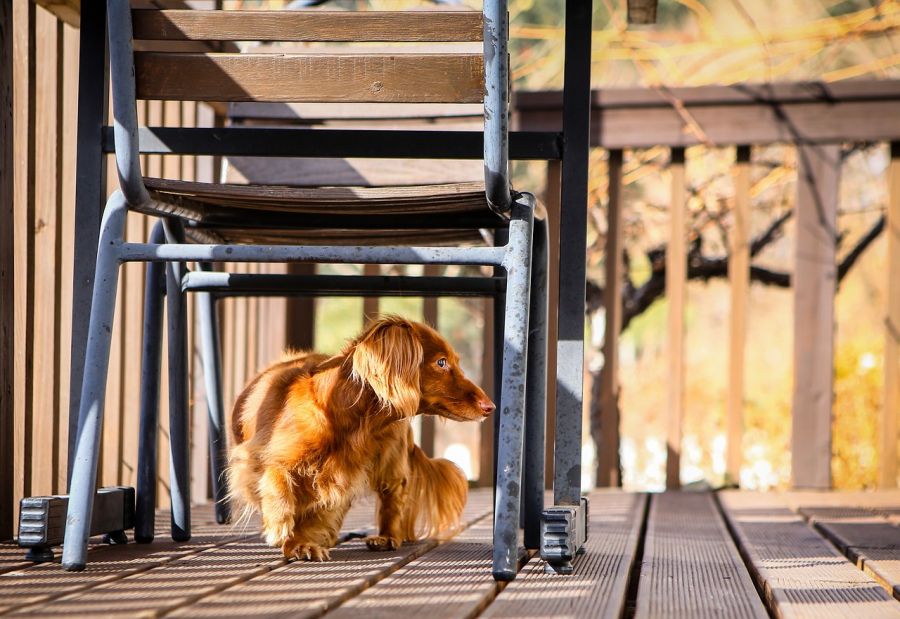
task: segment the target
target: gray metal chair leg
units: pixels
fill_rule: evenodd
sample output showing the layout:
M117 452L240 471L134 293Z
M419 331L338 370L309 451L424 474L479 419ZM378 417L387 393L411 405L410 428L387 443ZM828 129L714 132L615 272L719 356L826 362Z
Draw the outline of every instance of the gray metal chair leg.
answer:
M524 530L524 543L526 548L533 549L541 548L541 516L544 506L544 480L547 363L548 243L547 222L537 219L534 224L529 322L528 360L526 387L525 458L523 502Z
M171 504L171 538L176 541L188 541L191 536L191 525L189 451L190 440L188 380L187 325L187 311L185 295L181 289L181 282L184 271L184 263L169 261L166 265L166 288L168 320L169 404L170 482ZM174 218L164 221L167 241L171 243L184 243L184 235L181 222Z
M120 262L118 247L123 238L126 210L125 199L120 191L116 191L107 202L102 221L95 275L75 444L62 564L67 571L82 571L85 566L97 476L97 467L102 429L104 402Z
M208 429L211 477L217 522L221 525L230 521L230 505L228 501L228 487L225 475L227 460L226 422L223 398L221 350L219 339L219 325L215 296L207 292L197 293L196 300L201 340L201 355L205 385L209 425ZM211 264L203 262L198 264L200 271L213 271Z
M518 566L518 541L525 412L525 397L529 316L529 301L534 197L524 193L513 206L509 230L509 240L503 266L507 271L507 301L505 311L503 374L497 465L493 546L493 574L495 579L505 581L514 579Z
M142 543L152 542L155 534L156 477L157 467L158 433L163 317L163 302L166 284L164 263L149 262L146 269L141 375L140 416L135 524L135 541ZM156 244L166 242L162 225L159 221L151 233L150 242Z

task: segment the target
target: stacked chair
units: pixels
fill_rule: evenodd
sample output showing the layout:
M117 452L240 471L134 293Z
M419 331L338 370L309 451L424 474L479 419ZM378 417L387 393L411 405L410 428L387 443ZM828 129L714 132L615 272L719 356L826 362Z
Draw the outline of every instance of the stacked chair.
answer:
M370 13L131 10L128 0L107 0L116 161L120 187L107 201L101 226L62 561L68 571L85 568L95 488L114 307L121 263L148 262L136 538L151 540L159 371L162 292L167 298L173 540L190 538L189 443L185 293L202 292L199 313L212 427L214 478L223 466L222 411L213 295L335 290L347 292L361 284L275 276L265 280L212 271L212 263L287 262L472 265L491 266L506 276L500 285L492 278L423 279L418 283L402 282L408 293L504 295L502 365L497 442L493 574L499 580L511 580L518 570L520 513L525 516L527 546L540 544L539 520L543 502L543 431L546 336L546 227L535 215L535 197L510 188L508 157L509 62L507 48L508 20L505 0L485 0L483 12ZM268 101L484 103L484 184L401 187L298 187L197 183L143 177L140 165L140 138L136 109L137 98L204 101ZM335 157L358 156L453 158L463 151L472 135L449 136L419 132L343 130L233 129L222 134L227 154L262 156L306 140L309 156ZM483 41L483 53L411 54L340 54L304 53L230 54L135 51L134 41L168 40L322 42ZM123 234L128 211L159 217L161 224L148 243L125 243ZM168 129L173 154L181 143L191 153L193 138L208 139L196 129ZM484 231L491 231L496 242L486 245ZM526 449L526 407L529 429Z

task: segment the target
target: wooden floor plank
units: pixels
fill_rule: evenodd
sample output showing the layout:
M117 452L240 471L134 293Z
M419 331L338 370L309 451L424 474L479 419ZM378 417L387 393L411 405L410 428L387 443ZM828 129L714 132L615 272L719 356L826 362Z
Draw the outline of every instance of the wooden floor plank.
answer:
M427 541L405 545L396 551L386 552L370 552L361 540L354 540L338 546L332 550L332 560L324 563L293 562L283 563L275 569L257 574L251 578L179 608L171 616L212 617L272 617L277 616L316 617L339 605L435 547L437 542ZM488 488L472 491L462 517L465 526L484 519L491 509L492 493Z
M876 580L895 599L900 600L900 528L890 522L889 516L880 508L824 507L814 506L800 506L798 511L823 535L837 547L849 560Z
M56 608L69 598L81 595L96 587L110 585L180 560L187 560L196 555L243 540L254 540L258 538L259 520L255 515L233 525L218 525L215 521L213 505L196 505L192 511L192 540L182 543L172 542L168 537L170 516L167 510L159 510L156 515L156 540L150 544L129 544L122 546L110 546L100 543L100 538L92 538L86 571L78 573L63 572L58 562L41 564L28 563L26 568L0 575L0 612L14 614L54 614ZM358 528L371 520L370 508L362 510L352 510L347 519L350 526Z
M500 592L484 613L483 617L495 618L580 617L612 618L621 616L625 606L629 575L638 545L640 531L647 502L647 496L616 491L594 491L590 497L590 527L585 554L576 559L574 575L562 576L544 573L545 562L538 556L533 557L521 571L517 578Z
M804 521L804 517L791 511L789 498L783 495L764 495L736 492L723 492L718 494L727 519L760 587L775 615L781 617L811 618L842 617L851 618L900 617L900 604L890 598L878 583L848 562L839 552Z
M636 608L636 618L675 617L733 617L766 619L767 613L710 494L690 492L669 492L652 496L647 526Z
M172 546L160 545L165 560L154 560L154 546L129 545L122 547L110 547L102 557L92 556L87 570L79 574L68 574L53 564L27 570L27 588L34 593L24 601L18 600L16 614L47 616L88 616L102 614L106 617L160 616L188 606L192 616L196 607L190 605L287 565L279 550L265 545L258 533L258 521L254 519L249 524L220 527L211 524L215 540L209 545L202 547L204 527L200 526L191 542ZM345 518L344 531L370 529L374 516L374 503L368 499L361 499ZM489 493L478 493L467 507L467 513L489 509ZM224 538L222 530L238 531L238 537ZM236 616L247 616L248 608L238 606ZM33 570L46 570L47 578L43 581ZM350 550L361 550L361 542L351 542ZM402 552L414 554L422 549L411 547ZM352 562L363 552L357 552L348 566L360 566ZM366 550L364 557L372 561L370 552ZM250 614L259 614L259 609L254 607ZM325 565L338 566L333 562Z
M475 616L496 594L498 586L491 573L492 540L492 517L487 515L451 540L406 565L374 586L348 601L328 616L338 619L365 617L369 619L391 619L399 617L427 617L431 619L445 619Z
M159 533L167 532L169 517L168 512L158 511L156 519L157 541L149 545L130 544L123 546L110 546L103 544L100 537L91 538L89 545L89 563L86 572L75 574L64 573L59 565L60 548L56 548L56 562L39 564L21 561L26 551L13 544L5 544L0 548L1 556L10 558L0 577L0 612L8 612L26 605L30 606L74 592L83 590L100 583L118 579L163 564L176 558L201 551L242 537L244 533L238 529L216 525L211 506L198 506L194 513L194 535L189 543L175 544Z

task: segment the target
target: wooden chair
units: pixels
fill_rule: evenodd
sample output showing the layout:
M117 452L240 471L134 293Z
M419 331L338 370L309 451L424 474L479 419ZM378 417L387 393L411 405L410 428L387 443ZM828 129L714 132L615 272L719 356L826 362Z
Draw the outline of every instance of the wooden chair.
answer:
M496 579L512 580L517 570L526 396L526 378L535 197L510 190L508 167L508 24L505 0L485 0L483 13L340 13L318 12L132 11L127 0L108 0L109 47L115 124L114 137L120 189L109 198L102 221L76 439L63 558L66 570L83 570L91 519L118 269L123 261L165 263L169 319L170 415L173 539L190 537L185 321L182 286L185 262L306 262L487 265L504 269L507 277L502 381L497 466L493 572ZM136 99L214 101L427 102L485 104L484 185L466 185L351 189L221 185L144 178L140 166ZM454 156L456 139L433 140L427 135L392 132L271 131L228 134L227 151L258 155L287 142L308 140L310 153L331 156L364 151L390 157L401 151L424 157ZM483 53L412 54L284 53L251 54L134 51L134 40L227 41L483 41ZM166 243L127 243L122 237L128 210L162 217ZM503 230L508 240L501 246L468 246L482 228ZM183 129L167 135L189 144L194 130ZM429 246L407 246L423 239Z

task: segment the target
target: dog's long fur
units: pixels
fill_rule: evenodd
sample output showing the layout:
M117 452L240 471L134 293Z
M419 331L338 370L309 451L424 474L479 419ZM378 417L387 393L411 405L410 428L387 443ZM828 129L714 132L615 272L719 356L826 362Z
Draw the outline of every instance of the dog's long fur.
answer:
M460 368L458 355L439 334L426 325L389 315L373 323L338 355L330 358L316 353L293 352L258 375L238 397L232 415L229 479L233 496L261 513L265 538L270 545L281 547L286 558L329 559L328 548L336 543L341 524L355 494L367 485L378 497L378 534L366 539L371 549L394 549L403 542L450 533L456 528L467 497L467 481L458 467L445 459L429 459L413 441L410 420L417 414L433 414L456 420L482 420L496 408L484 391L467 379Z

